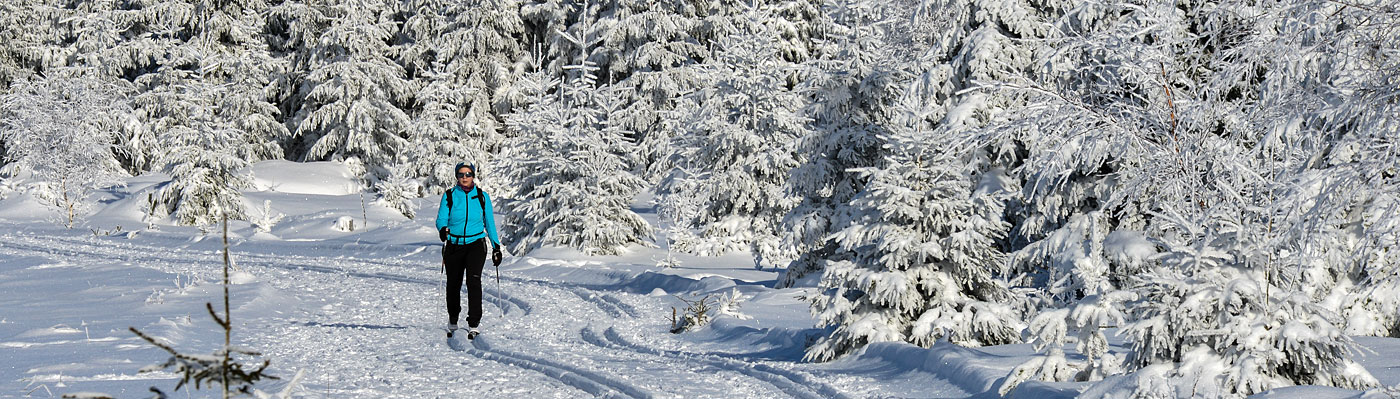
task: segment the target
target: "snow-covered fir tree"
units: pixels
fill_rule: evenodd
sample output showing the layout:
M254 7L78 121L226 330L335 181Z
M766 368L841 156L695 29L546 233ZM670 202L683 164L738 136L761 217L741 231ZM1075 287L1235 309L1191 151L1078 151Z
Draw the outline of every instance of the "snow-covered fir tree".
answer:
M56 50L52 43L60 34L55 28L52 18L59 11L52 0L17 0L0 4L0 44L0 73L0 91L6 91L14 81L26 79L44 64L46 50Z
M997 217L1002 211L997 192L976 188L956 162L933 150L937 140L915 130L904 130L894 137L898 144L883 167L858 169L870 178L864 190L852 200L850 217L832 239L849 258L826 265L819 288L825 291L810 298L820 326L834 327L833 333L808 349L807 358L821 361L834 359L872 342L906 341L926 347L941 339L968 346L994 345L1020 341L1020 314L1009 304L1012 295L1001 276L1004 263L999 244L1007 226Z
M269 6L265 12L266 29L263 36L273 56L286 63L285 72L275 80L270 96L281 112L283 122L293 132L303 117L297 114L308 100L307 93L304 89L313 59L317 56L315 51L320 37L330 26L332 18L326 14L327 8L301 1L286 1ZM286 144L283 152L290 158L298 157L300 144Z
M290 139L291 133L280 120L280 110L271 101L277 77L285 73L287 66L285 60L274 57L262 34L267 24L263 12L267 7L264 0L204 1L195 4L204 11L202 18L196 25L197 35L194 40L197 50L201 56L201 80L219 85L215 96L219 97L220 115L231 119L232 126L243 134L234 141L236 155L250 162L284 158L283 144Z
M469 3L428 1L404 3L411 14L403 29L416 40L405 46L400 56L418 88L412 128L409 132L409 147L404 151L413 173L424 178L425 193L437 194L456 183L449 166L469 160L477 164L488 164L503 140L497 116L509 110L518 99L512 98L508 89L518 77L514 65L523 52L517 38L524 29L517 2L505 0Z
M115 85L124 86L123 90L131 90L133 107L137 110L136 117L141 123L138 128L127 131L116 139L118 159L128 173L139 173L156 168L155 157L160 145L143 114L139 97L143 90L131 81L160 67L159 62L168 58L165 49L170 40L152 32L154 15L142 8L141 4L110 1L64 3L50 9L48 18L54 29L54 39L37 48L43 59L42 66L46 68L87 68L89 73Z
M601 17L612 27L603 34L602 51L596 59L607 72L605 76L613 85L629 87L623 107L613 114L612 121L629 131L629 139L638 143L639 168L645 171L648 179L654 179L670 170L657 162L670 153L669 141L676 133L663 126L663 115L674 108L677 97L700 86L695 68L688 67L709 58L705 39L695 37L701 22L696 12L687 12L688 1L608 1L611 10L603 12Z
M82 66L93 68L101 77L118 78L137 68L146 67L165 57L157 35L147 34L158 28L151 27L154 15L144 10L139 3L99 0L66 3L52 15L62 36L53 43L56 49L44 50L49 60L44 63L49 66Z
M296 134L304 147L304 157L308 160L342 160L357 157L371 175L384 176L406 143L405 135L412 119L401 107L411 101L413 90L402 67L390 57L390 46L397 31L387 2L374 0L342 0L330 2L319 11L330 19L330 26L317 37L310 51L309 70L304 83L306 100L295 117L297 123Z
M828 238L849 215L848 204L863 188L868 177L849 171L853 168L877 166L883 161L882 148L887 130L884 126L894 114L893 109L900 96L903 71L892 57L892 49L885 40L887 26L882 24L897 18L890 10L893 3L870 0L839 0L825 6L824 11L828 18L815 21L829 34L814 39L816 50L811 60L803 64L806 69L800 88L807 97L807 114L812 120L807 134L797 140L797 157L803 161L792 172L787 182L789 192L803 199L784 218L784 244L798 254L782 273L778 286L791 286L819 275L827 261L837 259L838 245Z
M794 206L796 198L785 191L788 172L799 163L793 143L798 138L806 135L806 121L801 112L802 97L789 86L789 77L797 71L796 65L784 61L776 44L780 39L777 33L760 22L768 16L756 9L744 15L753 31L737 32L719 42L709 63L695 66L704 88L679 99L676 112L667 121L680 134L671 146L675 154L666 163L674 169L657 188L664 202L697 202L701 208L695 219L684 221L703 230L699 237L673 237L675 247L707 255L718 255L735 251L748 251L756 256L755 267L774 268L787 265L793 256L780 242L782 217Z
M1252 5L1210 2L1202 4L1084 3L1065 10L1074 23L1062 25L1049 43L1056 51L1038 53L1037 70L997 80L992 93L1011 92L1030 101L986 129L985 143L1013 142L1015 151L1028 155L1012 173L1024 188L1021 207L1012 211L1017 239L1028 243L1018 254L1020 271L1044 270L1040 285L1052 306L1076 308L1115 290L1131 288L1138 300L1121 302L1134 350L1125 368L1136 376L1106 384L1101 392L1131 391L1141 395L1172 395L1170 386L1193 385L1212 395L1245 395L1280 386L1300 383L1363 387L1374 381L1351 362L1351 340L1338 332L1342 321L1318 302L1345 272L1328 265L1349 265L1341 254L1352 251L1335 239L1360 216L1352 212L1358 192L1334 179L1336 169L1315 160L1328 158L1332 146L1296 129L1294 116L1327 100L1317 97L1317 79L1289 80L1305 68L1293 68L1273 33L1316 21L1318 14L1291 17L1299 8L1291 4ZM1091 368L1110 369L1112 364L1083 364L1077 378L1092 378ZM1042 374L1059 378L1077 373L1056 373L1046 368ZM1138 255L1160 251L1145 263ZM1278 273L1283 265L1296 268L1290 273Z
M628 245L641 244L651 233L651 226L631 209L631 202L646 182L631 172L634 168L634 158L620 128L611 122L607 110L616 108L615 100L626 95L596 81L597 68L585 57L597 43L597 30L585 22L562 35L578 49L567 82L562 82L541 71L528 73L522 81L534 93L536 102L506 119L515 133L502 155L500 168L512 187L510 195L500 195L500 206L504 215L504 244L512 246L515 253L525 253L542 245L556 245L576 248L591 254L615 254L624 251Z
M451 167L460 162L483 164L489 152L486 138L492 136L484 131L484 124L477 121L472 113L462 108L470 104L471 90L451 84L451 78L430 79L416 95L421 107L412 123L407 142L401 157L407 176L421 177L419 187L413 191L429 195L439 194L456 184Z
M32 194L44 204L59 212L64 225L71 229L78 219L84 216L91 205L86 201L94 190L121 185L126 176L115 157L114 140L129 123L131 111L124 94L116 87L89 73L71 69L54 71L55 76L37 76L14 83L9 94L0 97L0 140L3 144L6 163L0 173L11 176L28 174L36 183Z
M141 91L135 98L138 114L144 122L141 130L127 138L124 144L137 154L131 158L133 169L153 168L166 172L173 180L160 188L159 201L179 224L209 226L224 216L235 219L247 219L240 189L251 187L251 179L241 174L250 162L282 157L280 141L287 137L287 130L276 118L278 113L264 94L276 65L253 34L260 30L244 11L252 5L242 2L225 2L220 9L203 3L167 2L143 11L151 17L152 41L161 46L164 57L147 72L136 77L134 82Z
M960 126L979 122L966 120L967 100L955 96L960 84L974 84L974 76L958 75L966 54L981 51L967 48L918 45L929 42L910 20L928 11L899 2L876 8L850 2L833 11L837 17L860 21L883 21L877 25L894 26L877 38L888 45L871 48L903 48L857 55L870 65L918 66L907 70L892 68L881 71L881 80L860 82L854 87L882 94L848 106L867 114L843 125L839 132L849 134L852 125L878 132L867 156L879 156L867 166L840 171L826 165L826 173L845 172L856 194L848 203L826 204L830 216L822 217L820 203L808 202L807 214L794 213L798 227L834 229L825 247L807 253L784 274L789 285L813 271L821 271L821 294L810 297L821 325L834 327L833 333L808 349L808 359L829 360L873 342L899 340L927 346L940 339L973 346L1020 341L1021 302L1007 285L1003 249L1010 226L1004 219L1004 205L1017 186L1008 179L995 154L967 144ZM995 14L978 21L1000 26ZM975 72L975 68L961 68L964 75ZM822 229L798 232L812 235ZM868 33L855 40L869 40ZM945 14L958 10L935 10Z
M233 97L215 97L222 90L209 84L196 83L183 86L180 90L192 98L212 100L208 102L186 104L190 107L185 114L188 124L174 127L164 136L166 152L160 158L163 171L171 177L171 181L161 186L158 197L178 223L185 225L212 226L224 218L246 221L248 215L241 191L252 187L252 177L248 175L251 164L239 154L239 147L245 143L245 131L240 128L237 119L225 113L235 108L224 101L236 103L240 100Z

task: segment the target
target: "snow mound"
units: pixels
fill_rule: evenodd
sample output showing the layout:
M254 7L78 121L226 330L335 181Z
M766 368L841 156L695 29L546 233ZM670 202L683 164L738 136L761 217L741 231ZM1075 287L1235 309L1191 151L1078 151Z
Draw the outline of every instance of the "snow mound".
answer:
M334 162L317 162L301 163L278 160L255 163L251 170L254 180L254 190L296 194L329 195L347 195L359 193L361 185L346 165Z
M250 273L243 271L235 271L230 274L229 278L231 284L238 285L249 284L257 281L257 277Z

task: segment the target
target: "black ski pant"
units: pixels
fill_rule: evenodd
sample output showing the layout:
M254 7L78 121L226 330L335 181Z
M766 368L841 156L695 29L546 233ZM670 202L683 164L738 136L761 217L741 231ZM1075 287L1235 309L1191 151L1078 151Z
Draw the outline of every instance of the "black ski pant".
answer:
M487 253L484 237L466 245L446 244L443 250L443 258L446 275L446 301L450 324L457 324L461 311L460 294L465 273L469 305L467 319L468 326L474 328L478 326L482 315L482 288L481 277Z

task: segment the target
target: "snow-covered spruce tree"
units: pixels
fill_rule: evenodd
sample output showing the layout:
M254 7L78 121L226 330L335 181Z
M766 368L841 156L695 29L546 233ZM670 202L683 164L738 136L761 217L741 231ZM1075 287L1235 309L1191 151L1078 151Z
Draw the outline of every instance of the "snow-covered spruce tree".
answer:
M239 189L251 187L251 178L243 174L251 161L279 158L283 155L280 140L287 137L287 130L276 118L279 112L267 99L266 90L270 84L269 75L278 68L256 33L261 31L258 20L250 20L246 11L257 5L246 2L225 2L217 6L194 2L165 2L142 11L153 39L162 45L165 57L148 72L137 76L134 82L142 92L135 96L138 114L145 122L140 133L130 136L126 143L133 151L152 152L134 154L132 161L150 159L150 165L169 174L172 180L160 188L159 201L181 225L211 226L222 216L237 219L248 218Z
M517 253L525 253L542 245L557 245L580 249L589 254L615 254L624 251L627 245L641 243L652 232L648 223L631 210L630 203L646 182L631 173L634 161L621 129L610 121L607 111L617 106L608 99L625 98L625 93L614 92L615 88L598 84L595 74L597 69L584 57L597 42L597 31L586 23L563 35L578 48L567 83L563 83L538 70L526 75L521 81L534 93L535 103L507 118L508 126L515 132L501 157L501 172L511 184L510 194L497 196L513 200L498 202L504 217L504 241Z
M115 86L103 82L90 74L56 70L56 76L35 76L31 79L16 82L9 93L0 97L0 137L7 163L0 173L13 176L25 172L31 173L37 184L33 195L42 203L58 211L65 226L72 228L78 219L85 215L89 206L86 202L93 190L122 185L122 178L127 176L114 156L114 139L128 122L132 112L125 97Z
M603 49L597 60L607 73L607 80L631 87L636 92L620 113L620 119L643 149L643 166L653 172L652 178L659 177L670 169L663 161L669 153L663 143L673 138L673 132L663 125L663 115L673 109L677 96L703 86L691 65L714 62L713 53L721 41L735 34L763 30L771 33L772 45L783 62L800 63L810 58L810 21L816 17L816 2L806 0L716 1L711 2L614 0L605 3L600 17L610 26L604 37ZM751 11L762 10L763 18L744 17Z
M1392 294L1400 284L1396 269L1400 255L1395 249L1398 219L1395 193L1400 186L1400 153L1392 143L1400 130L1396 82L1400 80L1400 59L1388 55L1400 50L1400 39L1391 33L1400 21L1400 8L1385 2L1343 4L1315 1L1301 1L1264 9L1258 14L1272 29L1252 29L1234 54L1250 61L1231 71L1227 79L1259 81L1261 106L1244 108L1260 126L1252 128L1269 133L1259 143L1283 161L1267 173L1291 189L1278 193L1274 213L1279 220L1269 234L1295 256L1268 258L1276 268L1270 275L1277 286L1298 287L1344 315L1347 334L1400 336L1400 316L1391 310L1400 304Z
M218 116L229 120L231 126L243 134L233 142L235 154L249 162L284 158L283 145L290 139L291 133L280 120L280 111L272 101L272 93L275 89L275 77L284 74L288 65L285 60L274 56L262 35L267 25L265 14L266 2L262 0L235 0L231 1L189 0L204 12L193 26L197 34L193 40L194 50L200 54L200 80L218 85L215 94L219 105Z
M849 215L848 204L863 188L868 176L850 171L854 168L877 166L885 159L882 154L888 121L893 117L895 104L902 94L901 81L906 80L901 64L893 56L894 49L885 40L890 22L904 16L891 15L898 5L889 2L872 0L839 0L826 5L823 19L816 21L828 35L815 38L813 59L803 64L805 71L799 88L807 96L807 114L811 119L809 133L796 140L797 158L803 161L792 172L787 184L789 193L802 199L784 218L784 245L799 254L783 272L777 284L781 287L796 285L808 276L819 275L827 261L844 259L837 255L838 245L828 238Z
M487 141L481 148L493 151L502 139L498 133L502 130L494 117L507 113L515 103L510 99L503 96L505 88L519 77L520 69L519 63L526 50L519 38L524 34L525 24L521 17L519 0L494 0L479 2L455 14L442 34L439 43L443 44L438 53L438 63L447 67L453 74L455 84L474 89L467 109L479 123L484 134L478 139Z
M674 108L677 96L701 87L692 65L708 60L709 50L706 45L710 41L697 34L702 22L698 14L706 12L712 5L701 4L687 8L692 2L620 0L607 2L610 9L603 12L601 18L611 27L603 33L602 49L595 58L607 72L603 76L614 85L628 87L629 98L624 99L624 106L611 116L613 120L629 132L629 139L638 145L639 168L650 181L668 173L671 167L660 162L670 153L669 140L677 133L663 125L664 115Z
M675 168L658 187L662 202L679 201L700 203L703 207L696 219L683 221L702 230L701 236L675 242L678 248L706 255L718 255L734 251L748 251L755 255L755 266L759 268L785 266L793 256L780 243L782 217L793 207L796 198L784 191L788 172L799 163L792 142L806 135L806 121L801 113L802 97L788 86L788 78L797 67L783 60L776 46L778 35L759 21L770 17L758 9L744 16L755 31L738 32L720 41L709 63L695 66L706 87L682 98L669 122L680 133L672 147L676 152L669 163Z
M819 287L823 292L810 298L820 327L834 327L833 333L808 348L806 358L821 361L830 360L875 342L904 341L927 347L941 339L965 346L995 345L1020 341L1021 322L1004 279L1005 254L999 249L1008 226L1001 218L1005 193L969 176L970 164L946 147L948 139L935 136L925 129L891 125L890 154L882 166L854 170L869 177L863 191L851 201L849 218L839 224L831 239L848 259L827 264Z
M138 125L116 137L117 158L128 173L137 174L157 168L155 155L159 153L159 143L142 108L140 97L145 90L132 82L142 75L158 69L158 63L168 59L167 49L173 41L167 36L153 34L152 30L159 30L152 21L157 20L138 3L110 1L66 2L46 10L55 36L51 41L37 48L44 68L84 68L88 73L129 90Z
M7 92L13 82L25 79L43 66L45 49L53 49L52 44L59 34L52 18L58 12L54 1L44 0L17 0L0 4L0 44L0 73L0 93Z
M322 2L309 3L298 1L287 1L274 4L267 8L265 16L266 28L262 36L267 42L274 57L286 63L285 73L276 78L269 94L283 116L282 121L293 133L293 140L284 146L284 156L289 159L301 159L303 150L301 143L295 142L295 129L306 116L297 114L309 101L306 86L313 59L317 56L319 38L324 34L334 20L326 14L329 8L321 6Z
M1090 396L1126 391L1148 396L1188 395L1170 387L1196 386L1203 395L1245 395L1274 387L1303 383L1360 387L1373 381L1349 359L1352 342L1336 328L1340 320L1318 304L1318 294L1335 283L1321 255L1346 224L1339 206L1319 206L1331 195L1320 195L1318 164L1330 147L1324 135L1300 134L1288 128L1287 117L1267 116L1260 111L1297 115L1304 106L1266 107L1259 103L1315 96L1317 83L1275 84L1254 76L1258 71L1297 70L1275 62L1290 57L1257 57L1267 38L1251 45L1250 32L1269 32L1279 27L1269 14L1298 10L1295 4L1250 5L1225 2L1181 4L1084 3L1073 7L1051 43L1056 49L1034 64L1043 66L1024 77L987 86L1026 95L1032 106L1015 109L1002 122L981 131L993 133L986 142L1010 141L1027 155L1012 175L1022 181L1024 206L1012 213L1018 238L1026 241L1018 268L1031 273L1038 267L1062 270L1057 278L1046 278L1050 303L1077 308L1113 289L1131 288L1139 300L1123 302L1133 349L1127 368L1136 374L1105 383ZM1143 264L1137 250L1110 250L1116 237L1139 234L1140 230L1153 244L1138 238L1124 248L1161 247L1164 253ZM1281 278L1277 267L1284 262L1299 266L1293 277ZM1056 373L1046 368L1041 375L1059 378L1076 373ZM1104 375L1084 368L1080 375Z
M1367 370L1349 358L1359 349L1337 326L1342 320L1321 306L1308 294L1295 290L1287 291L1269 286L1260 269L1233 262L1245 258L1238 253L1238 225L1222 216L1208 215L1191 221L1176 215L1163 215L1164 222L1184 233L1167 240L1161 266L1146 274L1146 282L1137 289L1141 300L1128 303L1134 320L1124 328L1134 350L1128 359L1130 367L1139 371L1118 381L1107 380L1097 388L1108 395L1126 391L1153 397L1182 397L1181 387L1192 386L1195 397L1245 396L1288 385L1324 385L1355 389L1374 387L1377 383Z
M153 29L144 17L140 3L105 0L63 3L53 16L60 38L53 43L53 47L44 49L46 66L81 66L91 68L100 76L110 78L120 78L137 68L152 66L156 60L163 59L163 46L155 36L147 34Z
M230 97L219 98L214 95L222 90L207 84L195 83L182 86L180 93L187 98L207 100L186 103L187 124L174 127L163 137L167 152L159 158L163 171L171 177L171 181L162 186L158 195L160 200L180 224L206 227L213 225L223 218L246 220L248 216L241 191L252 187L252 177L247 174L250 163L238 153L239 146L244 143L245 132L239 128L237 120L224 113L233 107L224 107L224 101L239 101Z
M405 135L412 119L401 107L409 102L414 91L406 77L404 69L391 58L391 44L397 31L388 2L373 0L336 0L321 7L320 13L329 18L330 26L310 44L309 74L305 78L305 101L293 119L297 122L296 135L301 140L298 154L307 160L343 160L357 157L371 176L385 176L406 143Z
M460 161L483 165L488 153L487 137L492 135L483 132L483 124L477 122L472 113L462 108L470 103L469 89L454 85L448 76L429 80L416 96L421 107L413 119L408 135L407 146L403 149L402 156L405 176L415 178L419 187L414 190L425 195L438 195L456 184L451 167Z
M399 55L419 90L416 96L413 124L409 132L409 146L404 152L414 174L423 178L424 193L437 194L456 183L449 166L458 162L471 161L479 165L489 164L504 139L497 118L515 103L507 88L517 79L514 64L523 51L517 38L523 30L517 1L503 0L482 2L457 2L421 1L405 3L406 11L411 14L404 26L405 33L414 38Z

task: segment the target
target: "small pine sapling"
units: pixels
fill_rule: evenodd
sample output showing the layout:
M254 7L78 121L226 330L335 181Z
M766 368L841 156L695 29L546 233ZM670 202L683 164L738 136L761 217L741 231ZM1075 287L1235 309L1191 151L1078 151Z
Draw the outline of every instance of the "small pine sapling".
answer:
M270 200L265 200L261 211L253 223L257 231L265 233L270 232L273 227L282 220L285 216L284 214L275 212L271 207Z
M223 215L224 275L223 285L224 312L222 317L216 312L212 303L206 303L206 308L210 315L224 331L224 345L210 355L191 355L180 352L170 345L144 333L134 327L128 329L144 340L170 353L171 357L163 363L143 368L140 372L150 372L172 368L182 375L174 390L177 390L192 382L195 389L201 389L205 386L219 385L222 389L222 398L228 398L232 395L256 395L262 397L267 395L253 390L254 384L263 379L280 379L265 372L271 360L264 360L259 364L246 364L233 361L235 354L247 356L261 356L256 352L236 348L231 345L232 324L229 309L229 271L232 265L229 252L227 215ZM302 374L298 373L286 390L280 396L286 398ZM152 386L151 390L161 397L166 397L165 393Z
M1126 316L1121 312L1122 302L1137 299L1132 291L1116 291L1105 294L1087 296L1069 308L1046 311L1033 318L1028 329L1032 336L1033 349L1042 354L1014 368L998 389L999 394L1007 395L1021 383L1029 380L1052 381L1091 381L1102 380L1105 376L1122 373L1122 359L1107 352L1108 342L1103 330L1122 324ZM1084 361L1069 361L1064 351L1070 333L1076 333L1076 350L1084 357Z
M741 302L746 298L736 288L727 293L721 294L708 294L696 300L689 300L675 296L687 305L684 314L680 314L677 308L673 307L671 318L672 326L670 331L676 334L687 331L691 331L708 324L718 317L727 315L744 321L753 318L740 312Z
M678 334L682 332L691 331L709 323L712 319L711 312L717 304L712 299L714 295L707 295L696 300L689 300L676 296L680 300L686 304L685 313L678 318L677 313L677 308L673 307L671 318L672 326L670 331L674 334Z

